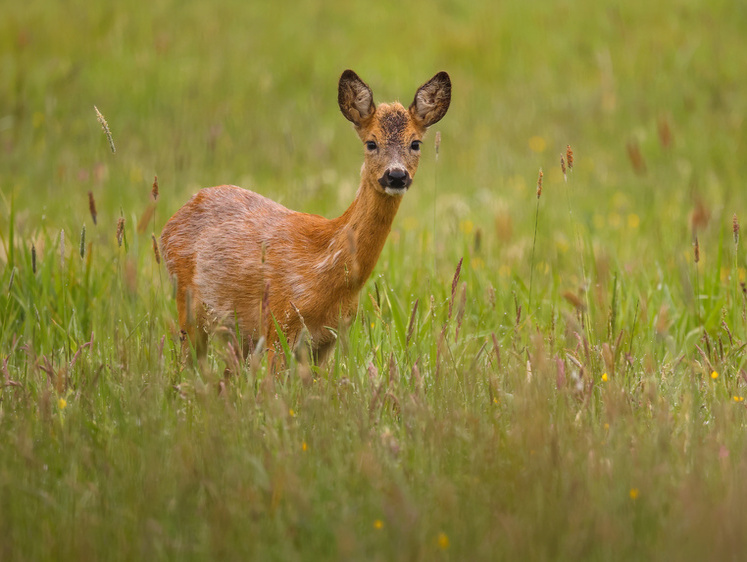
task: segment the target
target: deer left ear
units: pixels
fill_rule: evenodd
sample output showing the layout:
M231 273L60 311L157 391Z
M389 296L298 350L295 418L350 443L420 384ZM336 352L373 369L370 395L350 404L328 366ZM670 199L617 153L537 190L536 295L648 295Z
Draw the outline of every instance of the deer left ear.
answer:
M421 126L426 128L436 123L443 118L449 108L451 97L451 82L448 74L442 71L437 74L430 80L420 87L416 93L413 101L409 108L411 115Z

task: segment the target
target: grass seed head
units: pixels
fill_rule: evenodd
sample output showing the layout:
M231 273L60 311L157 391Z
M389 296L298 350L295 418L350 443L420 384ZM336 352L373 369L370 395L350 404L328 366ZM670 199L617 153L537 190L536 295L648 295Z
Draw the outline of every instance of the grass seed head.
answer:
M82 227L80 240L80 244L79 251L81 259L85 259L85 250L86 234L86 230L85 223Z
M97 223L97 213L95 201L94 196L92 191L89 191L88 194L89 205L89 209L94 225L98 224Z
M640 175L644 175L647 170L646 164L637 142L633 141L627 142L627 152L633 168L636 174Z
M658 134L660 143L663 148L667 149L671 146L672 142L672 134L670 126L667 118L662 116L658 121Z
M542 191L543 176L543 172L542 168L540 168L537 183L537 190L536 194L538 199L541 197ZM561 160L562 162L562 157Z
M122 246L123 239L124 235L125 223L125 217L120 217L117 224L117 228L116 235L119 248Z
M158 178L156 174L154 177L154 182L153 182L151 194L153 201L158 201L159 191Z
M416 299L412 311L407 331L406 343L409 344L413 335L415 326L415 322L419 303L419 299Z
M569 170L572 170L573 168L574 161L573 152L570 145L567 145L566 152L566 157L567 166Z
M37 270L37 257L35 245L32 243L31 251L32 267L32 271L34 275L36 274Z
M694 262L697 264L700 260L700 254L698 237L696 235L694 243Z
M560 161L561 170L565 181L567 182L567 175L566 164L564 155L561 154Z
M99 122L108 140L112 153L116 153L116 149L114 144L113 137L107 122L104 117L94 104L94 109L96 113L98 122Z
M734 213L733 218L733 236L735 245L737 245L738 244L740 227L738 218L736 214L737 213Z
M157 264L160 264L161 259L160 258L160 254L157 240L154 234L151 235L152 241L154 256Z
M451 297L449 301L449 306L448 317L449 321L452 317L453 305L456 293L456 290L460 274L463 261L463 256L459 261L453 278L451 290Z

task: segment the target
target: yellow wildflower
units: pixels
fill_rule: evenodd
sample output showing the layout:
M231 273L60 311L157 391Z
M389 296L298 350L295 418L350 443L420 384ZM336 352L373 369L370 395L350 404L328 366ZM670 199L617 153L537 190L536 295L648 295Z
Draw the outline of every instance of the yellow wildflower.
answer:
M379 530L381 530L383 527L384 526L383 521L379 520L381 519L376 519L373 524L374 529Z
M636 500L638 498L639 494L639 490L636 488L631 488L629 493L630 497L632 500Z
M602 378L601 376L602 381L607 382L608 380L608 376L606 372L604 374L603 372Z
M58 403L58 407L60 410L64 410L65 409L67 405L67 401L63 398L59 398Z
M440 549L444 550L448 549L450 544L448 536L443 532L440 532L437 539L437 544Z
M715 380L719 377L719 373L718 372L714 370L710 375L713 380Z

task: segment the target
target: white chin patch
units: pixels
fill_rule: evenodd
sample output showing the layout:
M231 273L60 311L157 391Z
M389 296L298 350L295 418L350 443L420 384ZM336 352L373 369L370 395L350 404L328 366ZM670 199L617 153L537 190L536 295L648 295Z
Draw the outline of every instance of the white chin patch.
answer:
M408 189L407 187L399 188L386 187L385 186L384 191L387 195L394 196L402 196Z

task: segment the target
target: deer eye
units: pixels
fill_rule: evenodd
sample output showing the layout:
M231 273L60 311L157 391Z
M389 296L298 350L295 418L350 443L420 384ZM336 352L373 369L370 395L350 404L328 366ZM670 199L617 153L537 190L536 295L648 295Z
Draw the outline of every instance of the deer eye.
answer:
M373 151L377 149L377 145L376 142L372 141L366 141L365 143L366 147L369 151Z
M417 152L418 151L420 150L420 147L422 143L421 141L415 140L414 142L413 140L410 146L410 149Z

